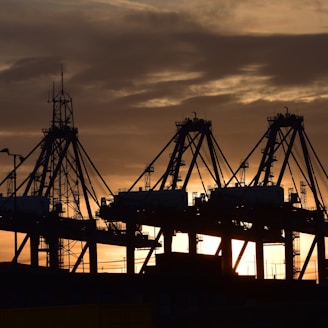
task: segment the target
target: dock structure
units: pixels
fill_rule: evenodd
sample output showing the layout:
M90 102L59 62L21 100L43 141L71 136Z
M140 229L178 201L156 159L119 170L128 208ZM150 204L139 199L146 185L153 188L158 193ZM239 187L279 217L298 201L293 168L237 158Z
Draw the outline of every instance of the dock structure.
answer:
M181 264L185 263L189 273L201 266L217 264L214 271L218 270L220 276L238 276L238 266L249 242L255 243L256 273L256 279L265 279L264 247L267 243L284 245L285 255L285 280L303 280L310 259L316 249L316 255L319 285L325 283L327 278L327 260L325 256L325 238L328 234L327 214L319 174L327 175L304 129L304 117L287 112L268 118L268 128L258 142L237 169L233 169L214 136L211 121L195 116L176 123L176 132L166 145L148 165L127 191L113 193L80 142L78 136L78 130L74 125L72 97L64 91L63 72L58 94L53 87L52 106L52 118L50 128L43 130L43 138L26 157L20 157L20 163L15 162L14 169L0 182L0 186L12 185L6 196L0 196L0 230L24 234L25 238L19 245L16 241L12 264L18 264L22 250L29 246L31 267L36 268L44 266L53 270L67 270L75 274L88 253L89 272L93 274L98 272L97 244L122 246L126 248L127 275L157 273L169 268L171 273L182 270ZM210 260L198 252L198 240L201 235L220 237L220 244ZM83 243L82 249L70 266L65 268L63 240L71 240ZM188 253L179 256L172 251L172 240L176 233L188 234ZM301 233L312 235L313 241L303 263L300 263L300 254L297 239ZM34 167L28 177L17 180L17 173L29 158L35 158ZM141 248L149 251L139 271L135 270L135 250ZM187 188L197 177L202 190L194 194L191 203ZM232 254L232 240L241 240L243 244L234 264ZM97 195L92 180L97 178L105 188L107 195ZM258 169L246 178L246 171L255 154ZM143 229L144 225L158 230L152 239ZM157 169L157 163L167 154L163 172ZM46 263L40 263L40 253L46 253ZM148 264L151 257L156 258L156 266ZM162 256L155 256L155 249L161 249ZM139 186L141 181L145 181L144 188ZM1 150L10 154L8 149Z

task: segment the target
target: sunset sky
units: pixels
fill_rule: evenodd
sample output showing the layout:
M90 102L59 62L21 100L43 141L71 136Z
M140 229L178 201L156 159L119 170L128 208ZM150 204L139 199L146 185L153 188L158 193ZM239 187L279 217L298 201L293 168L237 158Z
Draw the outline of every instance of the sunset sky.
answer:
M106 0L98 1L0 0L0 106L1 110L0 131L0 148L9 148L13 153L26 154L43 138L42 129L49 127L53 107L48 102L53 83L59 87L62 64L64 73L64 88L73 98L75 124L79 132L79 139L112 190L129 187L176 131L175 122L194 115L212 121L213 133L233 168L237 168L240 162L254 146L267 128L267 117L285 111L286 105L293 114L304 115L305 128L324 166L328 167L328 156L326 150L328 110L328 2L303 0L268 0L264 1L252 0L204 0L150 1ZM10 165L4 154L0 155L0 162ZM7 166L0 169L3 175L9 171Z

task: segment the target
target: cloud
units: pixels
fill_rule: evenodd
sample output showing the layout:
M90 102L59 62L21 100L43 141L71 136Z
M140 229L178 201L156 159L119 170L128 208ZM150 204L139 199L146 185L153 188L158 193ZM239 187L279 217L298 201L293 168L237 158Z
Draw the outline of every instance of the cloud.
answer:
M2 130L19 129L23 131L33 131L34 140L36 133L50 124L52 104L48 102L54 82L57 89L60 85L60 71L63 64L65 89L73 98L75 122L90 148L100 150L92 155L99 160L103 154L100 149L107 149L109 165L103 164L107 175L115 166L115 174L119 167L111 158L121 158L125 162L129 161L145 163L149 160L143 146L151 140L147 147L150 157L175 131L174 122L196 113L216 122L223 120L242 124L250 113L264 114L280 110L287 104L291 107L305 108L302 104L318 104L324 109L327 96L326 80L328 72L325 63L328 53L327 34L321 33L288 34L274 33L273 25L263 33L259 26L264 26L262 14L272 7L268 4L248 1L246 6L243 1L234 3L207 1L202 8L203 2L168 2L166 7L160 7L157 2L102 1L84 2L77 8L72 1L55 6L55 2L5 2L6 13L2 10L0 23L1 27L0 41L3 46L0 69L0 106L5 109L0 125ZM229 129L220 125L221 133L232 143L237 137L235 131L258 128L258 124ZM251 25L252 33L243 24L252 20L253 16L258 16ZM214 18L220 18L219 27L215 27ZM124 140L126 144L123 148L116 145ZM253 15L248 8L257 8ZM317 8L308 7L313 14ZM295 14L299 10L294 2ZM10 137L3 141L10 144Z

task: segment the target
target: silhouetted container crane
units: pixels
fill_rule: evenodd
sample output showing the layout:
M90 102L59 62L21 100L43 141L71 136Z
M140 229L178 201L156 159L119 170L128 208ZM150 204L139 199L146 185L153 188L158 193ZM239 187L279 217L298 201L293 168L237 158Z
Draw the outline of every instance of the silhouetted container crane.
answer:
M121 192L114 196L114 200L110 205L101 207L100 216L109 221L125 221L133 233L138 225L143 224L160 228L156 237L157 241L163 234L164 242L164 253L169 254L172 250L172 238L176 231L186 232L189 236L189 254L196 254L197 234L203 231L197 231L201 223L197 218L197 206L189 206L188 193L187 189L192 176L193 182L197 179L202 190L201 196L196 198L195 203L207 201L209 191L205 184L220 188L225 184L225 180L234 173L213 135L211 121L197 118L196 113L193 119L187 117L184 121L176 123L177 131L167 144L151 162L127 191ZM134 265L133 246L130 255L127 260L128 272L133 272ZM155 174L157 167L164 167L164 170L157 174L157 179L151 178L156 181L151 185L149 174ZM145 191L140 186L138 190L133 190L144 176L147 182ZM140 272L144 272L145 269L154 249L153 247L149 252ZM168 162L166 166L158 164L169 151Z
M252 230L256 231L256 261L258 278L264 278L263 246L264 240L263 230L281 233L285 245L286 279L302 279L315 246L317 246L317 263L320 283L324 282L326 278L325 237L328 233L326 208L324 202L323 187L326 188L327 175L304 129L304 117L293 114L289 114L288 108L286 114L278 114L274 117L268 118L269 126L259 141L234 174L235 177L242 169L244 162L249 162L257 149L261 147L265 139L267 139L265 146L261 149L262 154L258 168L252 180L245 187L227 188L212 193L211 200L218 210L224 210L228 218L233 216L236 220L248 222ZM299 252L295 247L295 238L300 233L315 235L302 269L296 270L295 257L299 256ZM310 191L310 196L307 192L307 203L311 197L313 209L308 209L301 203L306 185ZM289 185L290 194L286 201L283 189ZM324 177L323 181L318 180L318 175L323 173Z
M31 266L40 267L39 254L46 252L47 266L55 270L64 268L63 257L64 249L63 240L80 241L84 244L71 270L75 272L83 261L86 252L89 251L89 269L91 273L97 272L97 243L126 246L128 238L125 229L121 229L113 223L105 222L106 226L98 227L96 217L104 197L100 199L96 195L95 185L96 179L100 182L107 195L114 196L78 139L78 130L74 125L72 99L64 90L63 74L62 72L61 89L56 95L54 89L51 101L53 107L52 118L50 128L43 130L44 136L38 145L24 158L24 162L33 157L37 149L41 149L31 173L21 182L10 196L0 198L0 212L1 216L0 229L5 230L19 232L26 234L20 246L15 251L14 263L29 240L30 246ZM146 247L159 246L140 231L131 238L135 247ZM12 177L12 171L0 184L2 185ZM20 163L13 171L16 177L16 170L24 163ZM68 246L67 252L73 252ZM21 196L17 195L20 190Z

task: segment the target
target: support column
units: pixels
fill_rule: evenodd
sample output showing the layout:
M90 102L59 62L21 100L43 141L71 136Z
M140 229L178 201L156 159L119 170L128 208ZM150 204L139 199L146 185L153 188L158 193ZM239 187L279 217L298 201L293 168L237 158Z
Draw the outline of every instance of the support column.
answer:
M29 240L30 238L30 250L31 266L37 267L38 265L39 267L39 256L38 258L39 244L40 236L36 234L31 234Z
M88 242L89 252L90 272L91 273L97 273L98 269L97 256L97 244L95 240L95 232L97 228L96 227L96 222L94 219L90 219L89 221L90 225L89 224L89 229L91 229L90 234L90 238Z
M171 253L172 251L172 246L173 234L173 230L171 229L167 229L165 228L163 232L164 242L164 253L167 254Z
M197 234L193 232L189 233L188 234L189 251L189 254L196 254L197 252Z
M221 238L221 242L222 248L221 247L222 255L222 273L225 275L231 275L233 271L232 264L232 249L231 228L231 222L228 220L227 222L223 222L222 225L224 233Z
M97 260L97 243L93 241L89 243L89 250L90 268L90 273L97 273L97 265L98 267Z
M285 229L285 266L286 276L286 280L293 280L294 278L294 259L293 240L293 232L289 229Z
M325 238L323 233L322 232L323 230L319 232L317 236L317 260L318 270L319 284L325 283L326 281L326 264L325 245Z
M263 243L262 239L259 238L256 242L256 273L257 279L264 279L264 256Z
M228 275L232 274L233 269L232 268L232 242L230 236L223 236L221 241L222 245L222 272L223 274Z
M135 238L136 226L133 218L126 223L127 243L126 251L127 265L127 274L134 274L135 272Z
M47 243L49 247L49 256L50 268L55 270L59 269L59 240L57 236L48 236L47 239Z

